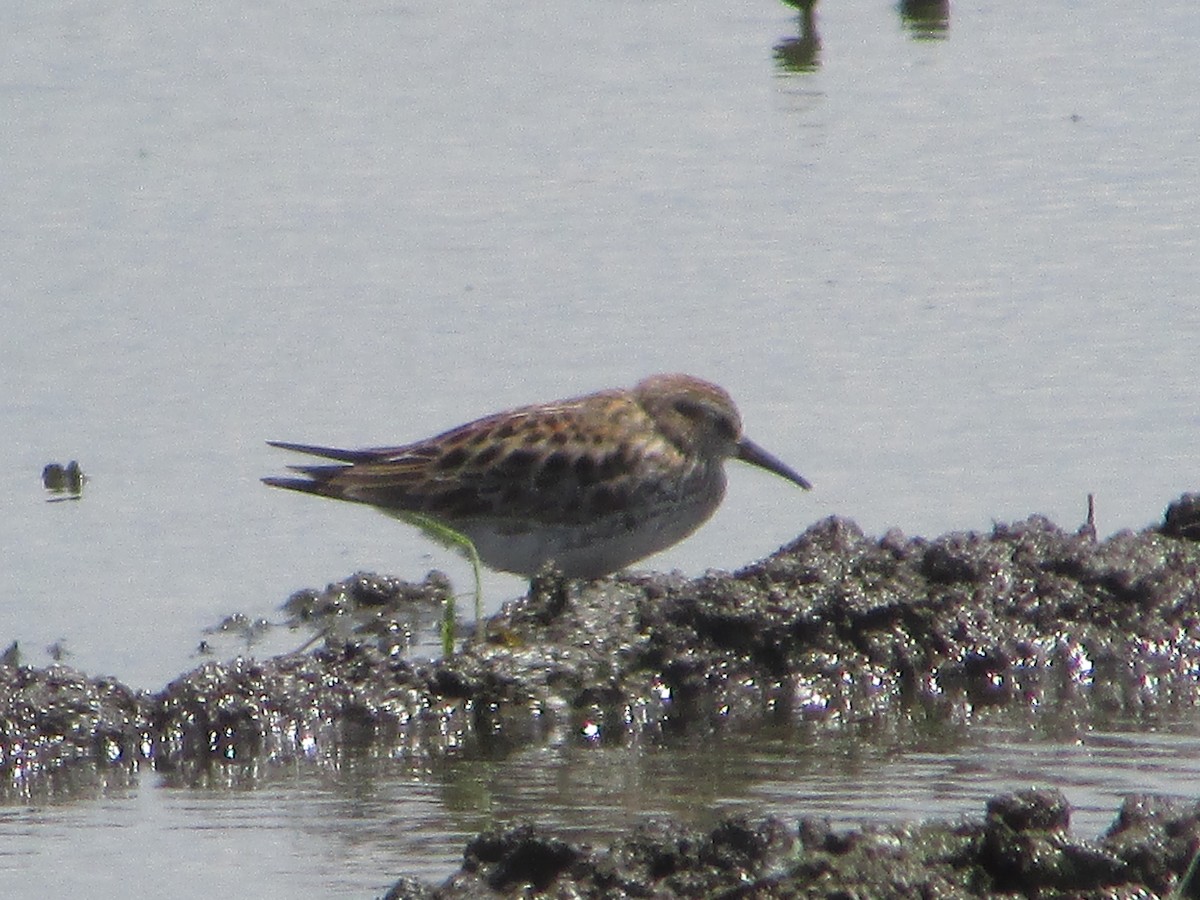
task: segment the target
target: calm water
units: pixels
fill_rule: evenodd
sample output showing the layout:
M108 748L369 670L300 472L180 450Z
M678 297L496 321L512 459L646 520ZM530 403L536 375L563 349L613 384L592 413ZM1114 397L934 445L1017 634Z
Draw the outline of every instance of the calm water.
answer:
M1195 345L1200 332L1200 110L1186 85L1200 84L1199 25L1189 4L1047 3L1017 15L1004 4L955 5L947 29L927 40L886 3L847 0L818 8L819 50L811 71L789 71L776 58L799 20L777 3L271 3L231 6L54 1L0 9L0 303L0 644L18 639L32 663L57 641L79 668L154 689L193 664L202 630L233 611L270 618L288 593L366 568L418 578L435 565L466 585L464 566L378 514L269 491L256 481L288 460L262 443L274 437L351 445L414 439L498 408L631 382L651 371L682 369L725 383L739 401L751 435L815 481L811 496L754 471L733 470L728 501L705 531L649 564L693 572L751 562L831 512L855 518L870 532L935 533L1043 512L1074 528L1094 491L1102 533L1150 523L1200 472ZM317 883L330 895L367 896L398 871L439 874L453 866L462 834L522 811L552 810L567 828L613 770L649 784L660 766L698 766L686 752L587 750L568 745L485 766L465 761L426 769L277 773L257 790L190 793L146 778L93 799L0 810L0 878L17 896L43 884L118 897L136 875L151 889L180 871L205 890L271 898ZM866 752L855 792L831 749L809 771L756 742L735 796L704 799L703 812L746 805L869 813L880 791L902 798L887 815L978 812L980 797L1050 771L1097 832L1125 790L1185 784L1197 728L1183 721L1175 738L1116 733L1067 744L974 738L965 764L955 750ZM90 478L80 502L46 503L38 476L45 462L78 459ZM518 580L489 577L491 605L522 590ZM115 846L142 851L136 874L113 862ZM639 789L621 794L630 818L644 813ZM538 784L539 804L525 806L515 785Z

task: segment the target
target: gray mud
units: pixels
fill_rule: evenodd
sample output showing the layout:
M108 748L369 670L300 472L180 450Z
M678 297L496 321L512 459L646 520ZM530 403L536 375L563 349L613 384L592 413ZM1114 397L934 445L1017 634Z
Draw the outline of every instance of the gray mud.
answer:
M1064 797L1054 791L1033 791L993 798L982 821L953 824L925 823L836 832L820 820L728 819L706 833L667 823L638 827L627 837L602 850L564 841L533 826L479 835L467 845L461 870L436 889L405 879L394 885L385 900L436 900L496 896L701 898L868 898L872 900L998 897L1077 898L1146 898L1162 895L1179 886L1179 873L1186 870L1200 836L1200 808L1195 803L1151 797L1128 797L1108 834L1094 843L1068 837L1069 811Z
M308 652L204 665L151 694L59 667L0 666L0 773L24 795L130 779L146 765L186 781L219 779L232 762L284 762L355 747L429 755L520 746L565 732L614 741L672 736L704 741L724 730L798 719L832 729L871 718L960 717L965 710L1018 703L1082 721L1101 713L1147 718L1166 708L1194 707L1200 697L1200 500L1191 494L1172 504L1161 527L1097 541L1089 528L1067 533L1039 516L986 533L956 533L929 540L899 534L868 539L853 522L832 518L818 523L776 554L737 573L701 576L633 575L582 584L545 573L487 624L486 634L443 661L407 660L391 637L444 600L446 584L433 576L421 586L365 574L288 601L303 617L367 609L370 623ZM463 869L440 888L398 883L395 897L453 897L545 891L555 896L934 897L977 896L1134 897L1171 888L1200 844L1200 812L1193 802L1130 797L1110 832L1097 844L1070 838L1064 798L1046 793L994 798L980 823L925 823L836 834L822 823L731 820L704 834L663 822L602 850L571 844L534 828L480 835L466 847Z

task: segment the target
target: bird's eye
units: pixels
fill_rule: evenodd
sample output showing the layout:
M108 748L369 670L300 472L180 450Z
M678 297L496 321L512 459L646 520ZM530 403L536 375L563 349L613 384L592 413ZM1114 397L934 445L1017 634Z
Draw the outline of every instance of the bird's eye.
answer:
M738 436L737 427L734 422L725 416L718 416L715 423L716 429L720 436L729 440L736 440Z

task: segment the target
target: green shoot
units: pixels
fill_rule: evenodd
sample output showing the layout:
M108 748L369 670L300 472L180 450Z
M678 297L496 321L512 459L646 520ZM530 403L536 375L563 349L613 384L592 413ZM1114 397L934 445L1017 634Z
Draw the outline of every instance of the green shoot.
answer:
M482 613L482 562L472 541L464 534L428 516L418 513L406 512L397 516L417 528L430 538L443 545L461 550L467 557L473 568L475 588L475 617L477 637L485 637L485 625ZM442 643L443 653L448 656L453 652L454 638L454 603L452 597L448 602L442 625Z

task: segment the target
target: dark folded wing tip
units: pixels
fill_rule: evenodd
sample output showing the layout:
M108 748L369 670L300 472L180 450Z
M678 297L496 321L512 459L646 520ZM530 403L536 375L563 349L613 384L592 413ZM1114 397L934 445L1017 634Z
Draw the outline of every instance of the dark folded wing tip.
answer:
M270 440L266 442L269 446L313 456L331 459L341 462L353 463L367 461L373 459L376 455L373 451L361 450L353 450L281 441Z

